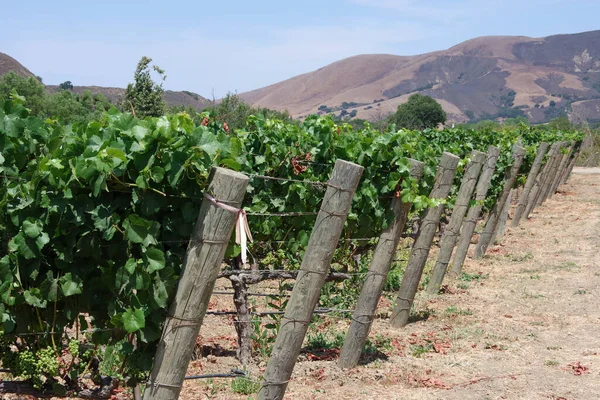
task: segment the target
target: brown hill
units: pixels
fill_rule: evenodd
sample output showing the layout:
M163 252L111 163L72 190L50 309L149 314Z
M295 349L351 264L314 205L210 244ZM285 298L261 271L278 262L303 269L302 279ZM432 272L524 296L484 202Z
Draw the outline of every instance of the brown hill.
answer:
M182 106L186 107L191 106L200 111L212 102L211 101L195 93L187 91L176 91L166 90L163 97L167 103L172 106ZM125 93L125 89L121 88L94 86L76 86L72 89L74 93L82 93L86 90L90 91L94 94L103 94L111 103L116 103L122 99ZM27 77L35 75L16 60L4 53L0 53L0 76L12 71L20 75ZM51 92L55 92L59 89L57 85L46 85L46 89Z
M358 118L376 119L393 111L413 93L420 93L434 97L440 102L453 122L472 119L506 117L525 115L535 122L540 122L568 112L584 113L579 116L589 120L600 118L591 105L572 107L571 103L600 98L600 30L577 34L552 36L537 39L526 37L481 37L464 42L447 50L409 57L390 55L360 55L339 61L317 70L259 89L241 94L242 98L254 105L282 110L287 109L294 117L302 117L311 113L340 113L344 109L349 113L355 110Z

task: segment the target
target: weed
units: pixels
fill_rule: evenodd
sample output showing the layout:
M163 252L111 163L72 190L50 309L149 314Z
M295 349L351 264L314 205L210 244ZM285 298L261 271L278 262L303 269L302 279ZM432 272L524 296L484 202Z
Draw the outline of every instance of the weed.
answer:
M428 353L434 350L433 348L433 344L429 343L428 344L420 345L411 345L410 348L412 356L416 357L420 357L424 354Z
M458 285L457 283L457 288L465 290L466 290L470 287L465 283L459 283Z
M582 289L578 290L573 294L579 295L582 295L587 293L586 290L580 290Z
M309 332L307 339L306 350L325 350L338 349L342 347L345 339L345 335L341 332L321 331L315 330L319 328L317 328L311 325L313 332Z
M538 280L540 279L540 275L536 274L535 275L531 275L530 278L530 279L534 280Z
M572 262L566 262L561 264L560 264L553 267L554 269L563 270L571 270L575 268L578 268L578 266L576 263Z
M541 294L537 294L525 293L523 296L524 299L537 299L544 298L547 297Z
M478 282L484 279L486 279L490 276L487 274L478 273L476 274L471 274L463 272L461 276L460 275L459 280L466 282L471 282L476 281Z
M245 395L250 395L258 392L260 388L260 383L251 379L244 377L240 377L232 380L231 383L231 388L234 393Z
M473 315L473 312L470 310L466 309L460 309L455 306L449 306L445 311L446 314L453 315Z
M531 322L530 325L535 326L547 326L547 324L543 322L539 321L534 321L536 322Z
M386 337L381 334L377 334L373 340L369 339L366 342L364 347L363 352L369 354L375 354L379 352L383 352L392 350L391 339Z
M549 346L548 345L547 350L560 350L563 348L559 346Z
M411 316L410 314L409 320L410 322L423 321L428 319L433 315L435 315L435 310L430 308L425 308L427 309L417 311L416 312L414 308L411 311Z
M555 366L559 365L559 362L555 360L546 360L544 363L544 365L549 366Z
M527 253L519 254L507 254L506 257L507 257L513 262L522 262L530 260L534 258L533 254L530 252L525 252Z

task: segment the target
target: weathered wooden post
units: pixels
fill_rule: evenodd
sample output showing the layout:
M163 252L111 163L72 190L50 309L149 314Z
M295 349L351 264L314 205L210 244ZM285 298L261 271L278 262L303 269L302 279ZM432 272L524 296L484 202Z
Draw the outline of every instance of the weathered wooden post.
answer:
M412 248L402 282L396 298L396 302L393 311L390 322L393 327L401 327L407 324L410 314L411 308L418 286L441 215L444 209L444 204L441 204L427 210L423 218L421 226ZM444 152L439 163L433 188L429 198L444 200L449 194L460 158L450 153Z
M351 324L346 335L338 363L341 368L354 368L358 363L364 346L366 342L381 295L400 240L405 227L408 214L412 205L411 203L405 203L399 198L395 197L392 201L391 208L394 213L394 219L390 226L382 232L372 258L353 316ZM413 179L420 180L425 165L420 161L410 160L411 167L410 175Z
M521 196L512 221L512 227L518 227L526 207L530 194L543 163L544 157L549 149L549 143L544 142L539 145L536 156L531 169L529 173Z
M546 161L544 165L535 180L534 185L530 194L527 200L527 202L523 216L526 220L530 215L533 210L538 206L538 202L540 198L543 187L549 173L554 157L560 143L553 143L550 147L548 152Z
M504 235L506 230L507 220L508 220L510 207L515 189L511 190L502 210L500 218L493 236L491 242L492 243L497 244L501 243L502 238Z
M282 399L286 389L319 298L320 292L330 268L330 264L339 239L357 187L363 171L363 167L343 160L337 160L305 253L296 282L287 306L258 395L260 400Z
M475 196L476 203L470 207L462 227L460 236L452 263L452 267L450 271L451 276L456 277L460 275L476 225L481 213L486 196L490 187L498 158L500 150L496 147L490 146L488 150L487 157L477 184Z
M486 159L485 153L474 150L471 154L471 160L466 169L457 196L450 220L444 232L441 242L440 251L426 290L428 294L433 295L437 294L440 289L455 246L466 214L483 165Z
M564 154L562 159L559 165L552 187L549 197L553 197L561 183L564 174L574 150L575 146L575 141L571 141L568 152Z
M578 142L576 146L577 149L574 156L573 156L571 161L570 161L566 172L564 177L563 178L562 184L566 184L578 159L580 156L583 148L582 147L582 143Z
M549 196L558 168L563 156L562 152L562 148L566 145L567 142L560 142L558 146L551 165L547 177L546 181L544 183L543 189L540 193L540 197L538 200L538 205L542 205L546 201Z
M171 304L155 357L154 364L143 399L148 400L173 400L178 398L181 390L186 372L221 264L238 216L236 212L242 204L249 178L243 174L222 168L212 168L210 182L207 192L208 196L203 200L198 219L186 253L176 294Z
M496 203L489 215L485 225L484 230L480 236L475 253L475 258L482 258L485 254L495 231L503 208L517 177L519 170L524 158L525 153L525 149L517 144L513 148L513 164L506 175L505 182L502 193Z

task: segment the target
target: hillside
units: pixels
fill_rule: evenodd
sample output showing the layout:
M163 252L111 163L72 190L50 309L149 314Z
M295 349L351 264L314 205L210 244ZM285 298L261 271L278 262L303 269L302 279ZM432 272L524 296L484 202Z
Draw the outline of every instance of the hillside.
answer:
M210 104L209 100L195 93L186 91L176 91L166 90L163 97L167 103L172 106L182 106L186 107L190 106L200 110ZM121 88L94 86L74 86L73 93L82 93L86 90L90 91L94 94L103 94L110 102L115 103L122 99L126 90ZM35 75L16 60L4 53L0 53L0 76L12 71L20 75L27 77ZM58 85L46 85L46 89L51 92L56 92L58 89Z
M340 113L343 108L349 113L355 110L358 118L377 119L393 111L413 93L420 93L434 97L440 102L453 121L461 122L466 120L524 115L534 122L541 122L568 112L579 118L599 121L600 91L600 30L576 34L550 36L545 38L513 37L505 36L476 38L462 43L447 50L409 57L380 54L356 56L339 61L314 71L259 89L241 94L242 98L254 105L282 110L287 109L294 117L302 117L311 113Z

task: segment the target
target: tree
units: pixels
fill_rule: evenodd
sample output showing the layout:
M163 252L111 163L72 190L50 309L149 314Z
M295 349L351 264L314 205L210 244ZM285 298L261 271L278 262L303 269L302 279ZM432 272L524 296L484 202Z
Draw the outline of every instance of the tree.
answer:
M71 81L66 81L60 84L59 85L59 89L62 90L73 90L73 85Z
M439 124L445 123L446 119L446 114L439 103L433 98L419 94L414 94L409 97L408 102L398 106L396 113L392 115L390 122L396 124L398 128L416 129L420 130L428 128L435 128Z
M152 70L156 72L164 82L166 78L165 71L161 69L156 65L150 66L152 59L144 56L138 63L134 76L134 83L128 84L125 95L125 101L122 106L123 110L130 111L140 118L148 116L160 116L164 114L166 109L166 104L163 98L164 90L162 86L162 81L159 85L153 81L151 75Z
M30 109L33 115L40 115L44 113L45 105L45 89L43 84L34 77L30 77L26 78L11 71L0 78L0 97L6 99L10 97L11 92L15 91L19 95L26 98L25 106Z

